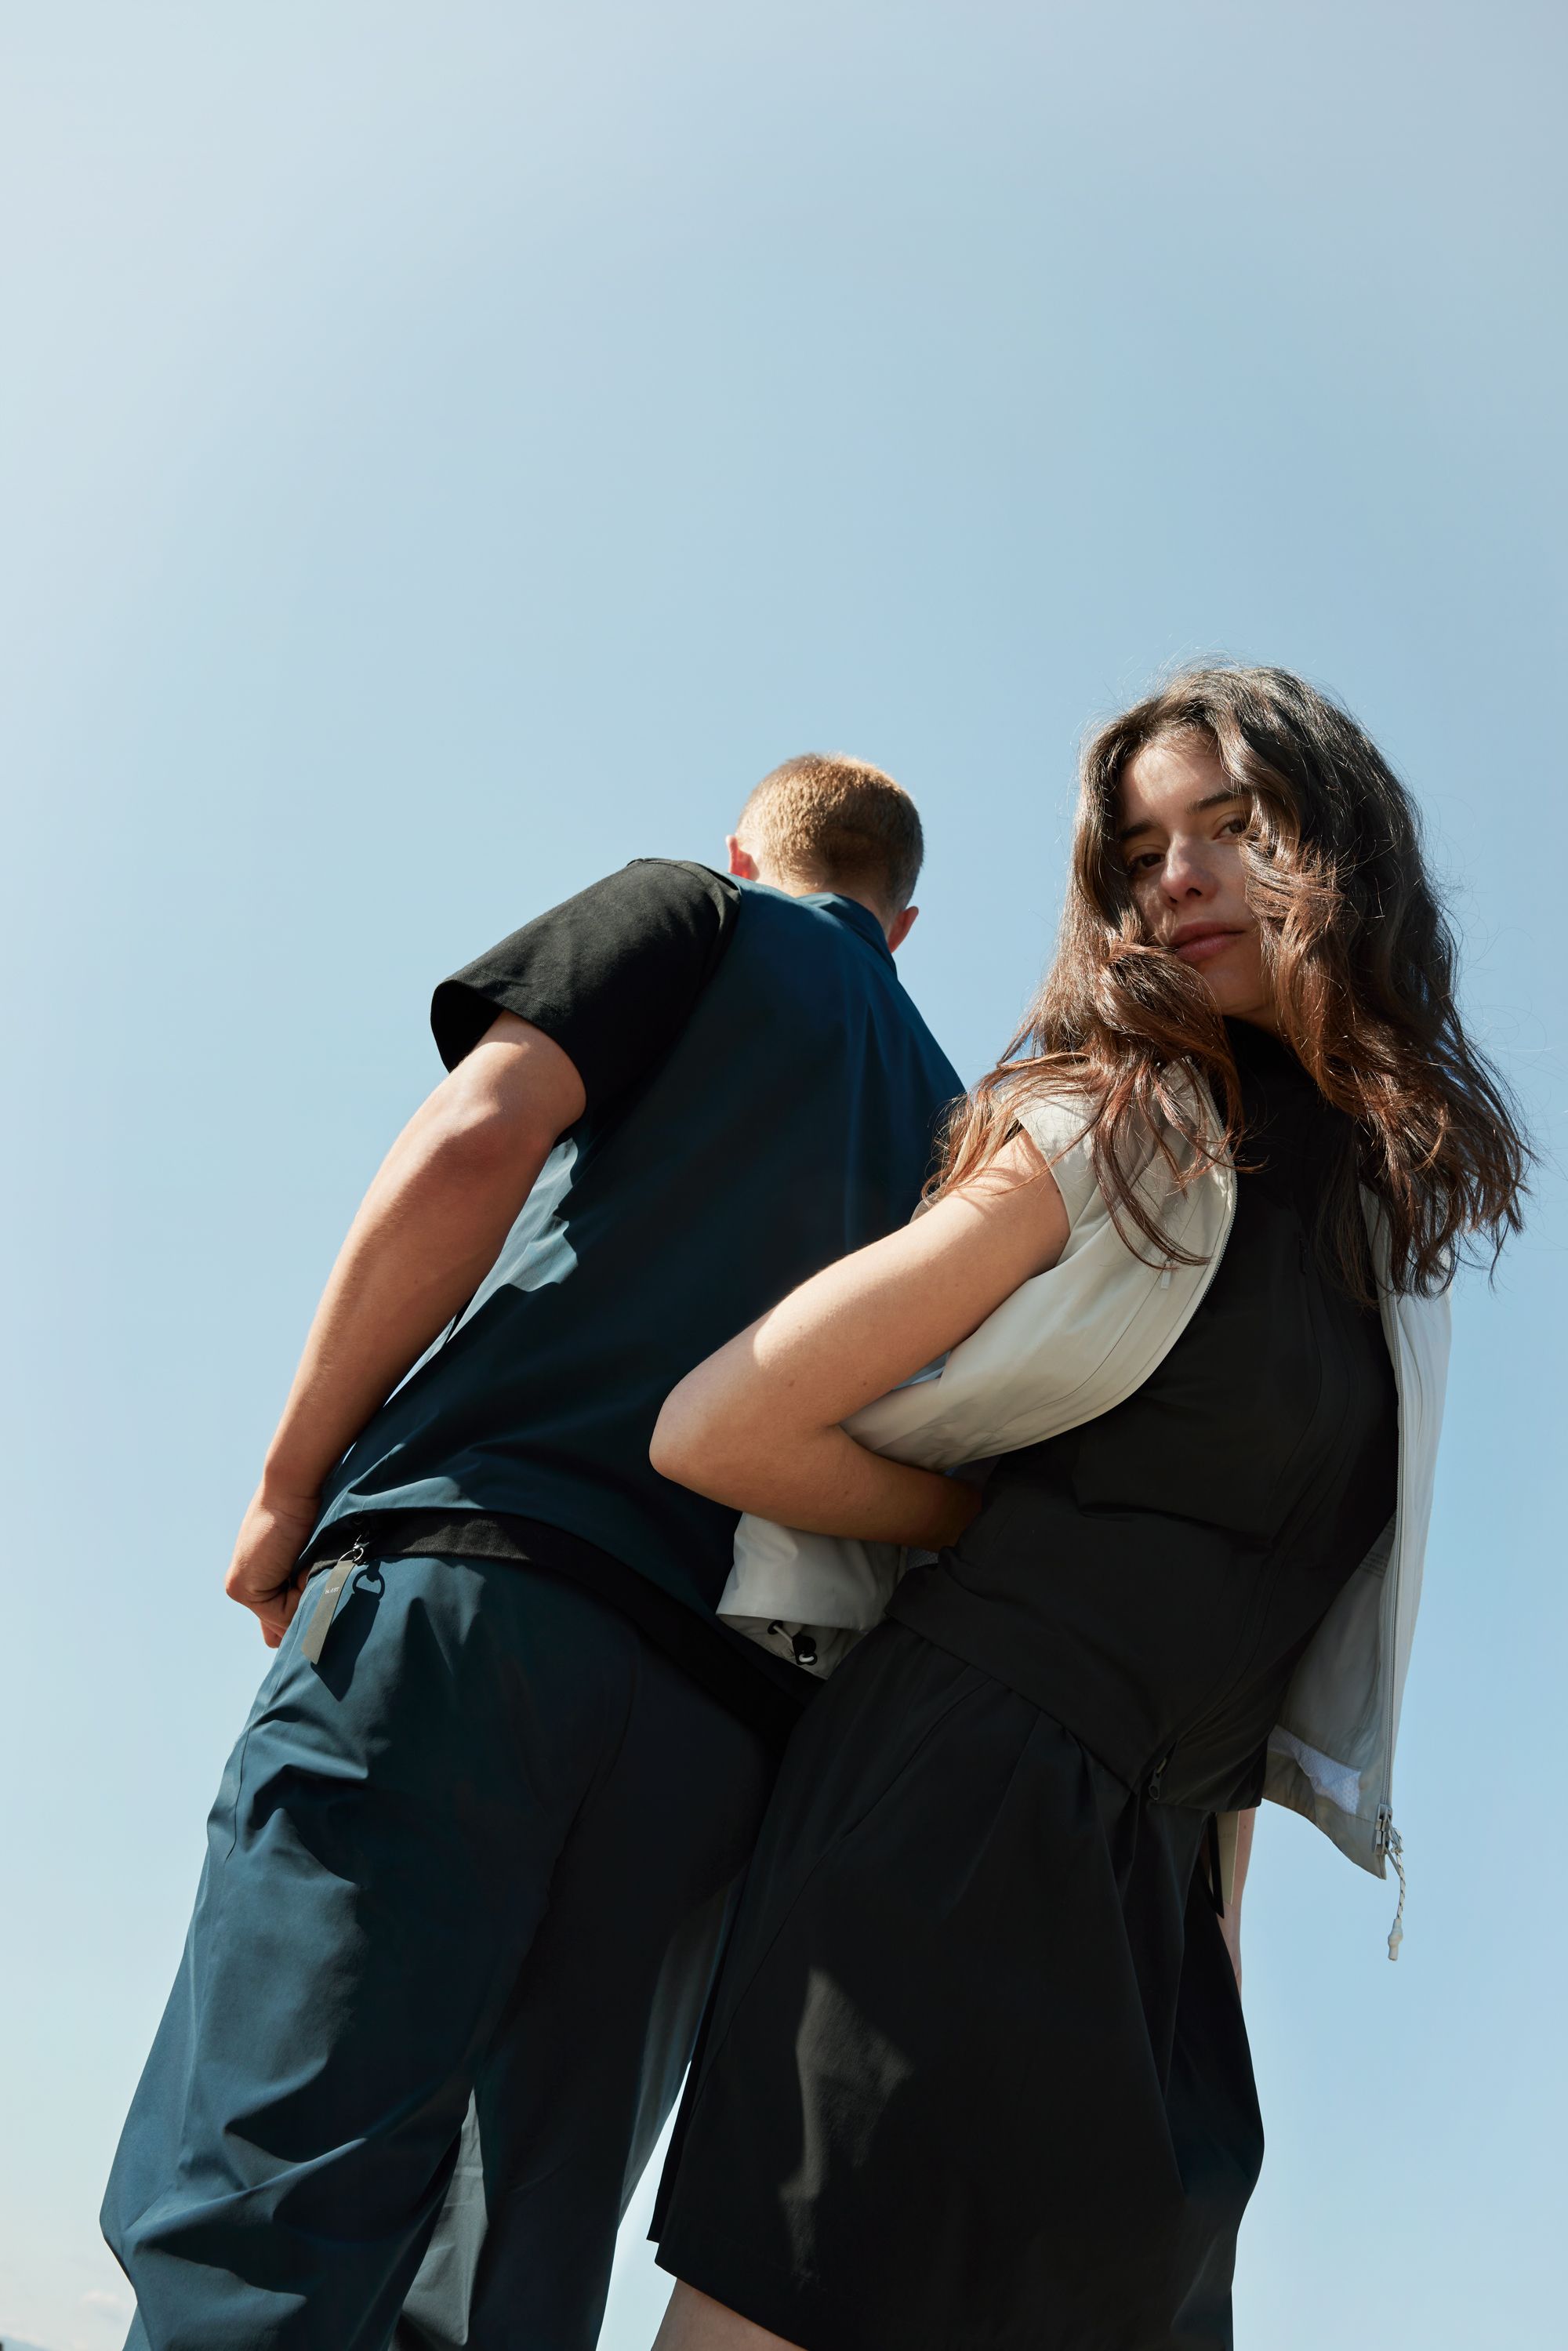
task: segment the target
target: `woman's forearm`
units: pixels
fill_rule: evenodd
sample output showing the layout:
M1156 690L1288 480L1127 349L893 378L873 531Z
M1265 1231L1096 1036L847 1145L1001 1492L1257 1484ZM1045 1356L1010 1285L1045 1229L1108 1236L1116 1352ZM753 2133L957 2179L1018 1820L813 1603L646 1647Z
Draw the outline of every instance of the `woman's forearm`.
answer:
M737 1508L810 1531L939 1550L956 1541L980 1507L978 1489L962 1480L900 1463L869 1451L837 1426L794 1438L789 1445L760 1452L746 1472L724 1478L721 1499ZM698 1472L683 1479L699 1491L709 1491Z
M1058 1186L1033 1147L1020 1137L974 1185L943 1200L912 1225L821 1272L685 1376L664 1403L651 1445L652 1464L663 1474L728 1505L803 1530L939 1549L956 1539L977 1506L970 1492L954 1480L877 1456L853 1441L842 1426L859 1410L961 1342L1020 1283L1056 1262L1068 1224Z

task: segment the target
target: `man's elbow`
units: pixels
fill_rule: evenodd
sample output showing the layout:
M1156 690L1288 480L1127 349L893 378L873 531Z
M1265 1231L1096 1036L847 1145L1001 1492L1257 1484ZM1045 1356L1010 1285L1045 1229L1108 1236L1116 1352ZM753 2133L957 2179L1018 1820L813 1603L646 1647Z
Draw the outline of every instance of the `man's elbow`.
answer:
M427 1158L443 1178L464 1186L505 1182L521 1168L532 1172L544 1163L558 1135L530 1105L458 1098L444 1105L427 1137Z

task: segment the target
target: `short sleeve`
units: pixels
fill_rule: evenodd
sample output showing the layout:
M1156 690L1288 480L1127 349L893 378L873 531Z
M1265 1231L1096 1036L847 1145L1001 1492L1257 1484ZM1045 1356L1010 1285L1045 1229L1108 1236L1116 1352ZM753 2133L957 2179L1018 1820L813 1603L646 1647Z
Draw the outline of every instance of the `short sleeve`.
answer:
M700 864L653 859L636 861L530 922L436 987L430 1019L438 1050L448 1070L455 1067L502 1012L511 1012L552 1038L580 1071L591 1113L605 1110L663 1060L683 1029L724 955L738 910L740 893L728 879Z
M1018 1105L1018 1121L1051 1167L1067 1211L1070 1225L1076 1225L1097 1190L1089 1131L1092 1106L1083 1096L1060 1092L1034 1095Z

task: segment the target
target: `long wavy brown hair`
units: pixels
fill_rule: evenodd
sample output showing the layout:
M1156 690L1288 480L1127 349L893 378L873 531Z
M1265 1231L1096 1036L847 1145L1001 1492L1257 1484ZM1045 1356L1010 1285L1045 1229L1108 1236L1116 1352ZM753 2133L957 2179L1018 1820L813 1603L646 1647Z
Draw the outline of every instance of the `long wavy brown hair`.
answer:
M1097 732L1085 747L1068 893L1056 957L1024 1024L1000 1061L955 1111L936 1188L945 1192L977 1173L1003 1144L1030 1094L1068 1092L1082 1102L1095 1174L1124 1237L1153 1246L1162 1261L1185 1261L1134 1187L1153 1145L1183 1186L1218 1162L1246 1165L1240 1088L1224 1023L1197 971L1148 939L1116 841L1121 779L1146 746L1182 734L1205 738L1252 811L1241 854L1281 1033L1325 1099L1352 1121L1342 1177L1323 1204L1319 1241L1352 1294L1369 1300L1373 1285L1357 1182L1377 1194L1387 1215L1392 1286L1400 1290L1438 1291L1473 1245L1490 1259L1519 1223L1531 1154L1505 1085L1467 1037L1455 1000L1456 940L1425 866L1416 810L1385 758L1352 716L1300 678L1281 669L1218 665L1186 670ZM1211 1131L1185 1072L1200 1074L1222 1113L1219 1135Z

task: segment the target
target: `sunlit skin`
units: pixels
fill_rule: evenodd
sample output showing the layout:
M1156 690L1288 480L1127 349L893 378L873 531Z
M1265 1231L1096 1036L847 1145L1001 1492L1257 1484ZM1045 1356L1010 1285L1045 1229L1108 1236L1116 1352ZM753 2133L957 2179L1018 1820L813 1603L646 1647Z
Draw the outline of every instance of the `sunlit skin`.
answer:
M1263 960L1258 923L1246 900L1241 847L1250 824L1250 799L1238 790L1206 738L1182 735L1149 745L1130 763L1122 782L1118 842L1149 940L1170 950L1198 972L1221 1013L1276 1031L1278 1023Z
M821 1273L683 1380L664 1406L652 1453L660 1470L727 1503L798 1526L937 1547L955 1541L978 1507L978 1497L957 1481L864 1452L840 1425L852 1412L963 1338L1021 1281L1055 1262L1067 1238L1067 1217L1055 1182L1020 1137L985 1173L906 1228ZM1250 800L1233 787L1213 751L1194 738L1170 738L1140 753L1122 782L1119 841L1148 936L1199 972L1221 1013L1277 1029L1256 921L1246 901L1240 843L1249 828ZM798 2351L796 2347L684 2283L675 2285L653 2351ZM1250 1852L1254 1815L1239 1821L1233 1894L1220 1928L1239 1981L1240 1896Z

